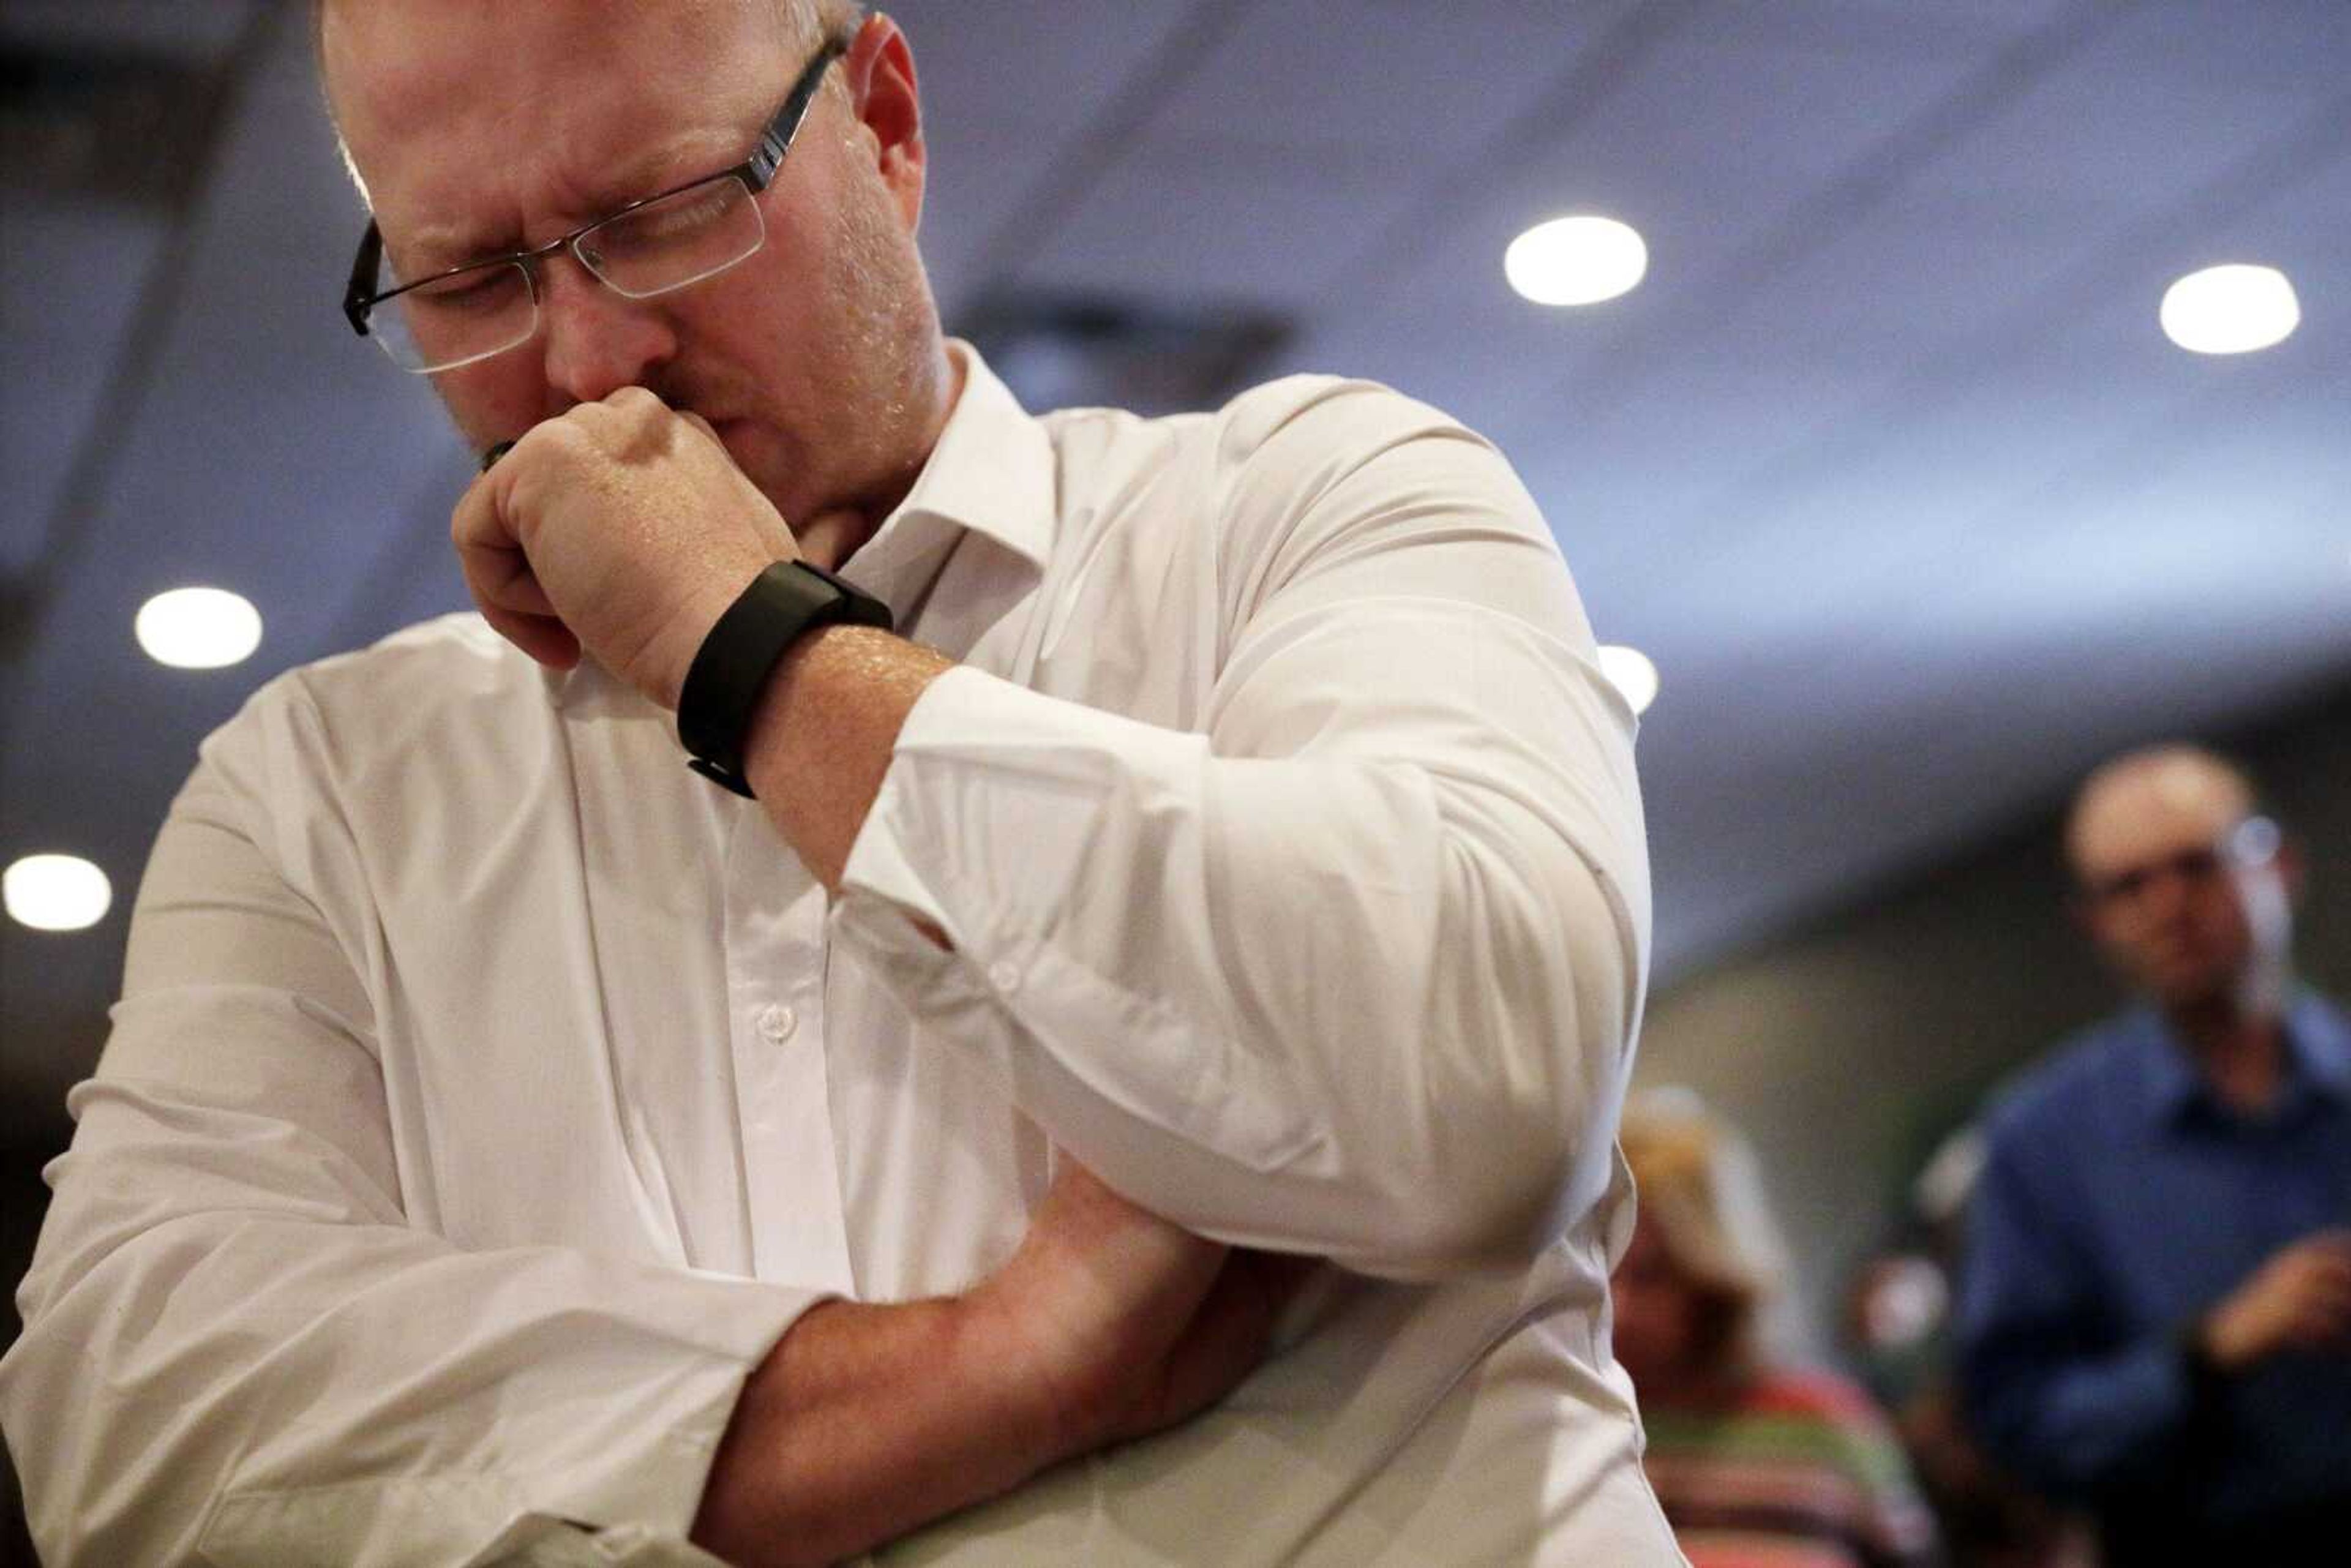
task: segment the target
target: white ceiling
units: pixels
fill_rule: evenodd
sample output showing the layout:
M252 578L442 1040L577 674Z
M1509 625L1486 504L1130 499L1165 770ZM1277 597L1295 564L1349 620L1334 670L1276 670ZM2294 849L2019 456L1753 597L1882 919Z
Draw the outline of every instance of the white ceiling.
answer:
M1377 376L1449 409L1499 441L1545 506L1603 636L1648 650L1666 682L1642 737L1666 977L2043 807L2100 751L2142 735L2231 726L2351 676L2351 5L2333 0L1130 0L1114 6L912 0L900 7L926 88L935 172L924 237L949 326L993 289L1075 289L1167 306L1271 306L1298 327L1275 364ZM346 332L335 306L361 216L320 121L298 5L11 0L0 44L146 48L219 70L228 90L184 207L165 211L10 186L0 252L7 368L0 412L0 862L39 848L88 853L116 880L119 908L95 934L61 938L0 926L0 1137L54 1137L62 1089L93 1061L144 847L200 737L267 674L463 602L444 530L468 464L423 394ZM1584 208L1632 221L1651 243L1650 278L1626 299L1582 312L1542 311L1503 286L1500 251L1530 222ZM2272 353L2214 361L2171 349L2154 325L2163 287L2194 266L2244 258L2285 268L2304 296L2303 330ZM246 592L269 622L256 662L214 674L162 671L135 653L129 624L149 593L196 580Z

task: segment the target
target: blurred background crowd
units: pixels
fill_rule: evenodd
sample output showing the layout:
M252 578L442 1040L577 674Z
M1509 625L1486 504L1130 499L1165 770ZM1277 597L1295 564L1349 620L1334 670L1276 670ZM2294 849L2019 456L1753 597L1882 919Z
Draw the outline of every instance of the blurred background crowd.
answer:
M1788 1263L1763 1171L1749 1141L1686 1088L1650 1089L1628 1106L1621 1143L1640 1190L1639 1222L1614 1279L1617 1354L1642 1393L1651 1480L1698 1568L1754 1563L2283 1563L2324 1560L2351 1527L2351 1025L2294 970L2292 913L2304 875L2301 849L2262 809L2244 774L2207 749L2169 744L2113 759L2082 786L2064 833L2073 916L2129 994L2124 1009L2051 1049L1935 1148L1886 1235L1848 1274L1827 1322L1786 1321Z

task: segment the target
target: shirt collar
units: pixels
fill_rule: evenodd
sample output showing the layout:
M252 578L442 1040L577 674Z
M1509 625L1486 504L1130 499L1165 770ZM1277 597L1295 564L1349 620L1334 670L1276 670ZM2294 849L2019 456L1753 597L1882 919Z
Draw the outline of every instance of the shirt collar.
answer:
M2133 1014L2130 1026L2138 1048L2130 1055L2144 1108L2149 1119L2161 1126L2171 1126L2204 1096L2202 1075L2190 1052L2158 1009L2146 1006Z
M2290 1058L2300 1080L2309 1090L2351 1106L2351 1024L2322 998L2305 991L2296 998L2288 1014L2286 1031Z
M2351 1025L2319 996L2304 990L2294 997L2284 1017L2285 1082L2274 1113L2282 1117L2297 1113L2314 1093L2351 1107ZM2150 1121L2173 1126L2195 1106L2220 1110L2189 1050L2158 1010L2150 1007L2135 1013L2130 1024L2142 1047L2133 1056L2142 1103Z
M967 532L984 536L1040 570L1050 556L1056 520L1055 455L1045 426L1027 413L970 344L949 339L947 351L964 376L960 394L935 447L904 501L846 564L843 574L900 610L923 591L956 537Z

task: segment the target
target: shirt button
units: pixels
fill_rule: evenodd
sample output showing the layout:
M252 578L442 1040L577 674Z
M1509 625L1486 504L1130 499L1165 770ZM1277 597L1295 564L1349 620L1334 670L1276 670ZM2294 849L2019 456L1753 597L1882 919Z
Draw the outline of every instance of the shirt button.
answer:
M759 1033L770 1043L780 1043L789 1038L797 1029L797 1014L791 1008L778 1004L770 1004L760 1010L756 1019L756 1026Z
M1020 970L1008 961L999 961L990 966L987 974L988 983L999 994L1010 994L1019 988L1021 978Z

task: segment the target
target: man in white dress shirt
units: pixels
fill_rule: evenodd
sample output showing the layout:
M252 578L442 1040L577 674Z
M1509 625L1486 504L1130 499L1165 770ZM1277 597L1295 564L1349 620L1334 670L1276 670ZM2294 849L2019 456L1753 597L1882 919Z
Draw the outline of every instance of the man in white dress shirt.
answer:
M1606 1352L1606 1279L1630 1215L1612 1136L1639 1019L1649 912L1631 730L1545 525L1499 455L1444 415L1370 384L1299 377L1185 419L1024 413L967 346L943 339L914 242L926 169L913 56L895 24L803 0L478 5L472 0L329 0L319 38L330 102L373 216L346 304L353 324L432 382L469 441L506 451L457 504L453 535L478 608L274 681L205 745L143 882L113 1035L77 1114L0 1392L37 1541L57 1563L1668 1563L1679 1560L1641 1478L1631 1388Z

